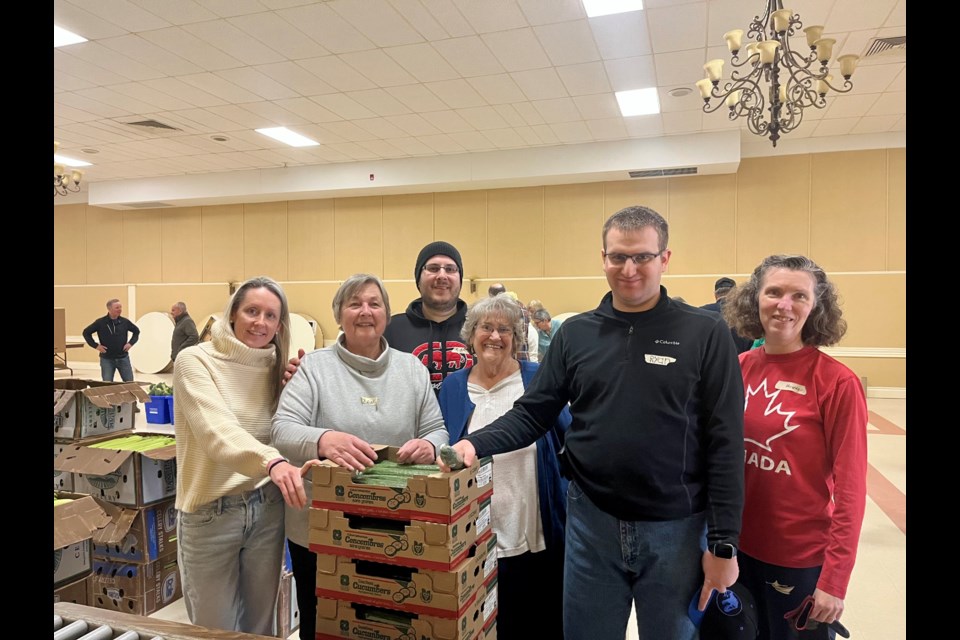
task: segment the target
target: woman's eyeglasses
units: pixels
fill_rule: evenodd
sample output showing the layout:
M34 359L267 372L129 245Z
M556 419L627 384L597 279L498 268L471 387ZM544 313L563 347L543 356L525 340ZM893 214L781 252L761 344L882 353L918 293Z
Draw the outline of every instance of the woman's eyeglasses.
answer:
M495 331L501 336L510 336L513 334L513 330L506 326L496 326L489 324L484 323L478 326L480 331L486 334L491 334Z

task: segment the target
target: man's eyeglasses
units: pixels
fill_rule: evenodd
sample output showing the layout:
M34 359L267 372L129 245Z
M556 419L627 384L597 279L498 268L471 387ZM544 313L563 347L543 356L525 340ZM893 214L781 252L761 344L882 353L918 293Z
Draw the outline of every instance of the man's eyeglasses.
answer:
M513 330L509 327L501 325L497 326L485 323L478 326L480 331L486 334L492 334L496 330L500 336L510 336L513 334Z
M636 265L643 265L662 255L663 251L655 253L642 253L634 254L612 253L603 252L604 257L610 261L610 263L616 266L621 266L625 265L628 259L632 260Z
M446 274L451 275L458 273L459 270L457 264L448 264L444 265L434 264L427 264L421 269L435 275L439 273L442 269Z

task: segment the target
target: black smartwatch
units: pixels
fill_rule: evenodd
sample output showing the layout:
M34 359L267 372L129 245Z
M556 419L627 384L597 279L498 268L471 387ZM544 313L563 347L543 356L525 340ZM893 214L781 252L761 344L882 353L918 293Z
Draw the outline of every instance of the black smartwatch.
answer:
M724 559L731 559L737 556L737 549L733 544L727 543L718 543L709 546L709 551L716 557Z

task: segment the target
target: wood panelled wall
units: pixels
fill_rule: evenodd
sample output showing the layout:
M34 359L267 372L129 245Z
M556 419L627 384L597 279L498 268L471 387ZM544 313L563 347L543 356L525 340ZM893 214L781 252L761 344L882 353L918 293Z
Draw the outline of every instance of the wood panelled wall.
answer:
M592 308L608 289L601 269L600 230L607 216L626 205L643 204L658 210L669 222L672 257L664 282L671 294L698 305L712 301L712 282L723 274L742 281L765 256L774 253L802 253L818 261L838 284L850 328L841 346L842 359L876 387L905 387L906 208L905 149L875 150L745 159L735 174L519 188L126 211L76 205L54 207L54 305L66 307L67 335L79 336L84 326L103 313L106 299L120 297L129 318L169 309L171 302L184 299L198 325L224 308L230 284L263 273L284 283L293 311L315 317L328 341L337 333L329 303L340 281L357 271L377 274L387 282L394 313L401 311L417 294L413 281L414 258L428 241L443 239L459 247L464 264L463 298L469 302L484 294L489 283L500 280L524 300L538 298L555 314ZM92 348L70 352L71 360L96 360Z

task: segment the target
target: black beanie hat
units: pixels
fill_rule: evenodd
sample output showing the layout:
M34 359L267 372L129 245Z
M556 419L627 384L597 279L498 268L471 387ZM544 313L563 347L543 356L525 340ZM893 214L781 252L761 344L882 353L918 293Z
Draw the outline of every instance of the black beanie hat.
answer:
M462 260L459 251L452 245L443 241L435 241L425 246L418 255L414 273L415 283L419 291L419 278L423 267L430 258L436 255L443 255L448 257L456 263L459 272L461 287L463 278L463 269Z

